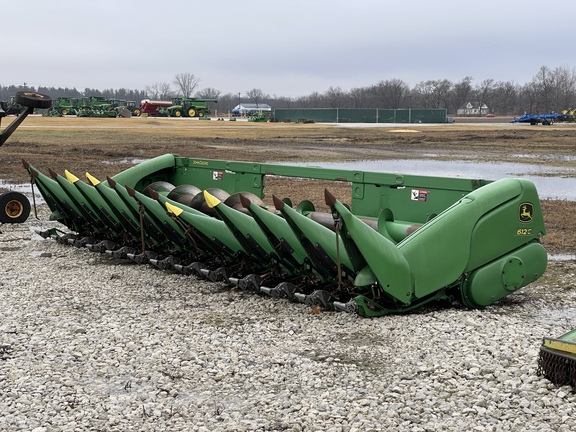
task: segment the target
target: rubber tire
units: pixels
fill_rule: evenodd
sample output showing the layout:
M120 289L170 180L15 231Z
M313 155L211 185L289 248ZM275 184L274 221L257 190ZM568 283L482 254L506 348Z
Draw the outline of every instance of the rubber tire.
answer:
M197 113L196 109L194 108L189 108L187 112L189 117L195 117Z
M31 209L30 202L26 196L18 192L11 191L0 195L0 223L22 223L27 220Z
M174 110L173 116L176 117L181 117L182 115L181 111L180 110L176 110L175 112Z
M15 98L16 103L28 107L41 109L50 108L52 104L52 99L48 96L40 93L29 91L20 91L16 93Z
M198 113L198 117L200 118L204 117L204 113L203 111L199 111Z

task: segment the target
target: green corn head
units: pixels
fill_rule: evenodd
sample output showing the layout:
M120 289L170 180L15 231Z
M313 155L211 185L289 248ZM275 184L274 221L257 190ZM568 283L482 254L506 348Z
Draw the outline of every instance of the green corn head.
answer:
M437 299L456 300L471 308L485 307L538 279L546 269L547 253L539 242L545 231L539 199L534 185L526 179L504 179L493 181L415 176L395 174L188 158L167 154L142 163L101 182L88 174L85 182L69 172L43 174L24 160L24 165L52 212L51 218L64 224L71 232L63 235L50 231L43 235L98 252L233 285L249 290L330 310L346 310L367 317L406 312ZM269 208L263 204L266 178L272 176L349 182L352 192L346 205L328 190L324 191L329 213L316 212L313 203L305 201L294 208L288 198L272 197L274 206Z
M558 338L554 338L544 337L542 347L541 345L538 363L538 374L547 378L555 384L561 386L566 385L570 385L575 392L576 390L576 329L575 329Z

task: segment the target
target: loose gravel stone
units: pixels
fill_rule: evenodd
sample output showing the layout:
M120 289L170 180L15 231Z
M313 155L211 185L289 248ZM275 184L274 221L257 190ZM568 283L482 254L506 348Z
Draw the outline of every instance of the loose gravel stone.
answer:
M543 335L559 336L575 327L575 262L550 263L563 280L555 287L536 283L481 311L437 304L410 314L368 319L342 313L313 314L307 306L231 290L224 286L123 261L44 239L34 233L34 228L58 227L41 208L41 221L34 219L20 225L3 225L0 236L0 395L0 430L59 431L99 430L114 431L370 431L393 430L420 431L514 431L519 430L576 431L576 397L569 387L557 387L536 375L537 357Z

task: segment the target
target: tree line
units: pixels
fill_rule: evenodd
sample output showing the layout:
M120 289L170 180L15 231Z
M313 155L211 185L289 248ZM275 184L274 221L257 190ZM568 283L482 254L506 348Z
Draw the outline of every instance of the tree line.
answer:
M552 113L576 107L576 68L564 66L552 69L542 65L529 83L521 84L511 81L497 81L489 78L477 83L469 75L456 82L445 79L421 81L412 87L402 80L397 78L380 81L373 85L345 90L340 87L330 87L322 93L314 91L308 95L297 97L270 95L257 88L241 93L223 93L213 88L198 89L201 80L192 73L177 73L171 83L156 83L146 86L144 90L114 89L103 90L87 88L80 92L77 88L31 87L24 85L0 86L0 100L8 100L18 90L33 90L53 97L71 97L98 96L139 102L144 99L167 100L177 96L195 97L203 99L218 99L218 104L212 107L221 113L229 112L240 103L268 104L274 108L323 108L446 109L449 115L456 115L458 110L470 103L475 109L486 105L490 113L502 116L520 115L524 113Z

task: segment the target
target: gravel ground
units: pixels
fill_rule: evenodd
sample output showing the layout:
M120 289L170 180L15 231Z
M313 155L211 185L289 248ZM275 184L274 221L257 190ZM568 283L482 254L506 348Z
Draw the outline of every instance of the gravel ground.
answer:
M39 221L31 217L26 224L0 226L0 295L2 310L0 325L0 431L9 431L373 431L388 430L411 431L576 431L576 395L567 387L557 387L536 374L538 351L543 335L558 336L576 327L575 298L576 262L552 262L548 268L559 275L554 283L538 282L482 311L436 306L410 314L368 320L344 313L314 313L306 306L230 290L224 286L111 259L106 256L62 245L34 234L34 228L54 226L43 212Z

